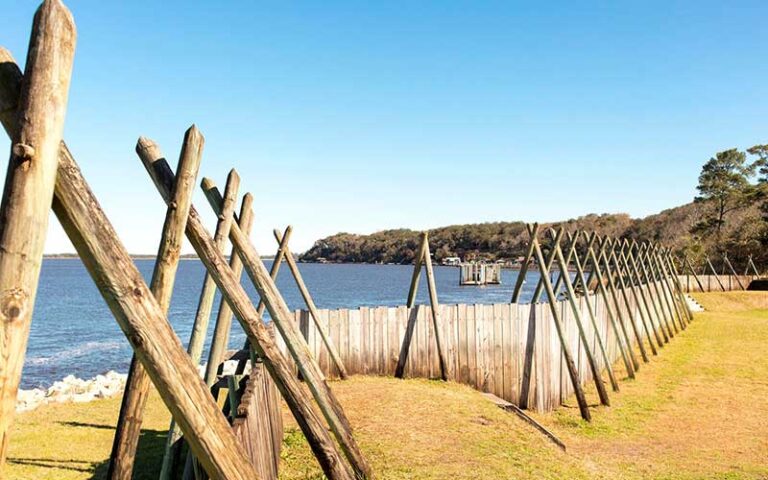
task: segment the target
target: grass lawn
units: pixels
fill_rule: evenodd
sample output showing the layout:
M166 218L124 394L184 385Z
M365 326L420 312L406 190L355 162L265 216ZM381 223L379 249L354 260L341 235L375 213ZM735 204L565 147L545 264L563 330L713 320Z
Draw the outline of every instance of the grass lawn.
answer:
M768 478L768 293L740 293L696 295L708 311L696 315L696 320L638 372L637 380L622 380L620 393L611 395L612 407L595 407L591 424L580 421L574 400L554 413L535 415L569 446L565 454L516 417L497 408L468 387L431 381L356 377L332 386L347 411L361 445L379 479L578 478L678 478ZM113 399L89 403L48 406L17 416L12 433L6 479L103 479L120 401ZM151 400L141 442L136 479L156 478L169 416L156 394ZM286 414L286 429L280 478L291 479L321 478L320 472L293 420ZM587 391L591 401L596 399L595 391Z

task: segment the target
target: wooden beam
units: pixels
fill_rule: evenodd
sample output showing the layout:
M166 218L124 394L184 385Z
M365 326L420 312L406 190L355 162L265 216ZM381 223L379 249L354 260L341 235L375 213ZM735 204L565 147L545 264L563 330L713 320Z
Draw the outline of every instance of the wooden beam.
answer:
M406 307L410 309L414 306L416 297L421 270L427 250L428 246L427 240L423 232L419 237L420 240L418 252L414 262L414 266L411 279L407 298Z
M628 279L628 286L635 299L648 340L653 355L659 355L650 333L653 333L657 341L659 346L663 346L663 341L654 326L651 310L643 291L642 288L638 288L641 282L637 268L633 269L625 253L627 246L625 241L617 250L617 259L621 262L620 267L625 275ZM645 312L642 308L645 307Z
M725 254L723 258L726 265L728 267L740 288L743 290L746 290L746 288L742 283L739 277L728 258L727 254Z
M573 317L577 327L578 332L587 360L588 365L591 371L601 404L608 406L610 405L610 400L604 383L601 376L601 372L597 364L594 354L591 349L589 340L586 335L584 328L580 309L576 302L576 294L572 286L571 280L567 274L568 270L565 260L560 247L559 242L555 242L553 246L555 254L555 260L561 272L561 278L563 278L567 294L567 300L572 309ZM563 228L561 227L558 236L562 237ZM556 302L556 299L550 299L550 303ZM591 312L591 305L588 310ZM587 297L587 303L590 301Z
M346 379L348 376L346 369L330 336L323 325L320 320L318 311L302 277L299 269L287 244L283 246L283 255L290 270L300 293L308 309L318 331L327 349L334 364L338 370L341 379ZM278 230L274 230L273 234L279 246L282 242L282 236Z
M231 224L230 239L242 261L245 269L270 314L273 323L282 336L288 349L305 381L354 470L356 475L367 477L370 470L352 435L351 427L340 404L326 382L294 320L293 316L266 269L259 254L237 224ZM250 344L255 347L256 333L261 331L256 324L263 329L263 335L269 336L258 341L263 346L264 342L274 343L256 310L250 302L246 293L232 277L232 285L227 285L227 297L231 307L248 334L254 334ZM222 256L217 252L209 252L210 237L202 225L193 206L186 235L215 279L232 273L226 264L218 260ZM167 200L167 191L174 175L164 160L144 158L144 163L162 197ZM237 308L232 304L242 295L245 301ZM341 467L337 460L325 466L337 469ZM208 197L209 202L217 215L221 213ZM222 283L217 280L218 288L223 291ZM330 458L318 458L323 464ZM265 358L265 365L269 368L270 362ZM274 378L280 389L279 378ZM256 350L262 357L265 352ZM322 457L321 452L315 453Z
M612 276L609 276L610 281L620 293L628 313L631 326L644 362L648 364L649 360L643 341L642 336L638 329L636 320L633 311L632 303L630 302L628 293L629 287L625 281L625 276L616 251L616 246L610 238L606 238L606 245L608 252L604 258L607 271L610 271L612 267L618 280L618 287ZM638 301L637 310L641 318L641 322L645 323L641 306ZM654 350L656 349L651 345Z
M150 289L157 301L163 314L167 315L171 300L189 210L203 151L204 139L196 127L192 126L185 133L177 168L178 174L173 194L173 200L167 210L151 282ZM150 389L151 381L135 353L132 358L116 427L107 475L108 479L131 480L144 412Z
M587 239L586 255L590 260L593 267L592 272L597 280L597 287L604 300L606 309L610 323L615 333L617 344L629 378L635 378L635 365L637 361L634 357L630 340L622 319L616 317L621 314L618 300L614 291L610 297L606 287L606 281L603 277L598 259L594 252L593 246L598 236L593 232ZM617 315L615 315L611 305L611 300L613 300ZM601 243L601 256L604 247ZM587 236L586 231L583 235Z
M661 301L662 299L656 284L647 267L646 249L646 245L639 245L634 239L630 248L630 254L633 248L637 250L637 255L634 260L636 265L639 265L640 272L642 281L646 284L647 295L654 309L656 315L656 319L662 334L665 344L673 337L673 332L669 325L665 310ZM653 292L657 293L654 299Z
M427 283L435 338L442 380L446 382L448 378L447 363L444 356L446 351L440 331L441 322L434 274L431 259L430 250L428 244L428 233L424 232L425 243L427 246L424 257L424 261L426 268Z
M534 247L531 241L526 252L525 259L521 267L517 277L511 300L511 303L519 303L519 299L522 289L522 287L525 282L528 267L534 253ZM533 223L533 236L538 237L539 223Z
M2 324L0 331L0 478L9 445L9 431L14 413L32 318L55 183L58 147L62 139L77 34L73 19L66 7L59 0L46 0L38 9L35 15L29 44L24 81L19 70L9 65L2 65L3 75L10 69L13 82L0 90L4 93L16 88L16 93L0 102L2 117L11 138L11 151L0 211L0 317ZM17 118L18 124L10 126Z
M716 270L710 260L708 256L706 258L706 262L711 271L715 278L721 289L721 290L725 292L726 290L718 275Z
M672 317L672 322L675 327L676 333L685 329L685 321L682 313L678 305L677 299L667 271L660 259L660 248L654 244L649 244L649 256L654 273L661 285L661 290L664 294L665 300Z
M584 294L585 302L587 306L587 310L594 332L594 336L596 341L605 365L613 391L618 392L619 386L614 374L611 361L608 357L604 342L597 324L595 312L592 305L589 292L585 287ZM586 280L583 268L578 254L574 254L574 262L577 272L576 280L586 286ZM567 290L570 283L570 289L575 295L575 291L568 275L564 279ZM576 236L571 238L571 243L575 247L578 241L578 232ZM588 241L588 248L591 248L595 238L593 235ZM576 298L574 295L572 305L575 305ZM589 342L585 342L586 347ZM560 255L562 260L562 251Z
M544 288L548 296L548 302L558 336L569 377L573 386L579 408L582 418L587 421L591 421L591 416L583 389L581 385L578 371L576 368L565 334L564 327L561 320L560 311L556 301L545 260L536 236L534 236L534 230L531 225L527 225L528 232L534 247L534 254L540 270L543 279ZM559 242L563 231L561 229L554 242Z
M699 286L701 292L705 292L706 291L695 270L691 264L686 254L684 258L684 266L688 268L691 273L693 274L694 278Z
M555 261L555 253L554 248L550 249L550 250L545 258L545 265L539 265L540 274L543 268L549 273ZM538 303L542 294L545 291L543 278L540 278L534 291L532 298L531 303ZM549 229L550 236L553 244L555 240L556 234L552 229ZM559 294L559 290L555 290L553 286L553 291L556 301Z

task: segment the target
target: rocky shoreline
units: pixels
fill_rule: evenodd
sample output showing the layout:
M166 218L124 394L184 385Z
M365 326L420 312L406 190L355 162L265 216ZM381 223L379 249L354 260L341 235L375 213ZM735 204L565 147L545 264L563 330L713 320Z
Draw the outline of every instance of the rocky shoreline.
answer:
M16 405L16 413L32 411L43 405L55 403L82 403L114 397L122 392L125 386L127 375L112 371L110 371L102 375L98 375L92 379L86 380L70 375L59 381L54 382L50 387L25 390L19 390ZM223 375L234 374L238 361L224 361ZM199 369L201 377L205 374L205 365L201 365ZM250 371L250 361L244 371L244 375Z

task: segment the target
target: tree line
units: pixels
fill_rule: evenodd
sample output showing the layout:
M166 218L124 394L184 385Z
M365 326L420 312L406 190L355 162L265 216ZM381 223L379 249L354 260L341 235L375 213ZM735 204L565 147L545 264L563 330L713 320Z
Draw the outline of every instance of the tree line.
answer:
M760 266L768 264L768 181L768 145L757 145L744 151L729 149L718 153L703 164L698 181L697 195L691 203L677 207L640 219L634 219L626 214L591 214L576 218L544 225L544 227L564 227L567 231L584 230L614 237L654 241L672 247L676 254L687 254L694 264L701 265L708 254L717 266L725 252L736 265L744 263L750 254ZM529 239L524 223L512 221L448 226L430 230L430 244L435 260L440 261L447 257L459 257L463 260L514 260L525 254ZM418 232L407 229L392 229L365 235L340 233L318 240L299 260L308 262L324 260L330 262L412 264L418 249Z

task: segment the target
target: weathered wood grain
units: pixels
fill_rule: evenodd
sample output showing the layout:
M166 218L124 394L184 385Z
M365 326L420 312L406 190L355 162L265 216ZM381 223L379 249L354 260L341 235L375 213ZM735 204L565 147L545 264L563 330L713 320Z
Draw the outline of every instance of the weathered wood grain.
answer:
M31 323L55 183L58 149L62 139L77 35L72 15L59 0L45 0L35 14L29 45L24 78L6 51L1 52L2 75L11 81L0 89L4 97L0 104L3 123L11 138L11 150L0 212L0 355L0 476L6 458L9 441L9 432L16 405L16 400Z

